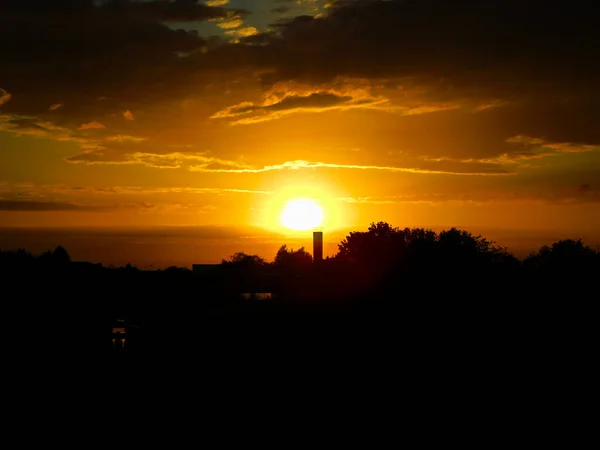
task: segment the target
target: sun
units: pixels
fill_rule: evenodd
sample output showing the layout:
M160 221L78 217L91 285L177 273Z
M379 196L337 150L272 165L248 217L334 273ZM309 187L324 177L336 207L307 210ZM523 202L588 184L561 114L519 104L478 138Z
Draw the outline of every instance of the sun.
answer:
M288 200L281 214L281 222L283 226L291 230L300 231L309 230L321 226L323 219L323 210L314 200L304 199L295 199L293 200Z

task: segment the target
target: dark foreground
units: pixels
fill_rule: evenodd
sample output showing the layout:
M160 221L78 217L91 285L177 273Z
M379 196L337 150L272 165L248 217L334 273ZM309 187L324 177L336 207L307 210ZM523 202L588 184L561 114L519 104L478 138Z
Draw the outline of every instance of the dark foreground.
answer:
M421 359L437 361L435 355L443 353L451 359L463 354L473 357L505 354L531 361L543 355L583 355L593 339L599 293L600 253L575 240L559 241L522 261L483 239L455 229L437 234L423 229L397 229L383 223L373 224L367 232L352 233L340 245L340 252L335 258L315 261L305 250L289 251L284 245L270 264L255 255L237 254L229 261L192 271L175 267L160 271L142 271L134 267L108 268L96 264L72 262L63 247L36 257L24 251L0 252L3 319L10 338L6 347L27 354L65 354L75 357L106 355L113 357L176 355L210 366L262 361L271 364L283 359L329 362L340 357L379 356L394 363L414 355Z
M271 300L241 299L234 280L208 280L192 273L108 272L104 269L82 272L72 268L46 273L13 274L5 282L4 310L17 346L29 353L66 353L78 358L96 355L131 356L177 355L209 361L228 362L261 358L311 357L330 361L344 355L373 355L382 353L399 360L415 352L425 359L441 351L458 354L468 349L480 355L499 351L516 352L526 358L535 358L548 351L577 353L590 338L588 324L599 294L594 279L587 277L534 277L530 278L498 276L476 279L467 275L460 279L404 277L388 281L387 285L361 285L352 277L342 280L334 289L315 274L305 274L284 289L275 288ZM113 333L119 327L125 328L124 348L114 348Z

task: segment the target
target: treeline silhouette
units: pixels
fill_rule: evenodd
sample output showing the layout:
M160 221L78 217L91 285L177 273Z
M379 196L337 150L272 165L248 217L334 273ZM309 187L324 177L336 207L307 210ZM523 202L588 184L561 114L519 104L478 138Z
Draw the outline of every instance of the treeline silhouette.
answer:
M573 330L573 321L597 300L600 253L578 240L562 240L543 247L522 260L484 237L454 228L438 232L420 228L397 228L385 222L373 223L366 231L352 232L338 245L338 254L316 263L304 248L293 250L282 244L272 262L240 251L217 265L198 266L197 271L175 266L162 270L141 270L131 265L115 268L87 262L73 262L63 247L36 256L23 249L0 251L4 316L10 324L13 338L29 351L114 352L110 334L115 326L127 327L124 352L182 351L217 356L225 351L248 355L258 348L285 349L307 347L324 353L361 348L378 341L377 347L402 339L426 341L442 334L468 339L496 332L505 339L526 333L542 333L559 328Z

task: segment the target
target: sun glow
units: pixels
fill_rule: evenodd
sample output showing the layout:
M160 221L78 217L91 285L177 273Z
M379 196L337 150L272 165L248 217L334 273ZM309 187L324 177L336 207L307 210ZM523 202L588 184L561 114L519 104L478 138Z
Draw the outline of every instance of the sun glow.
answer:
M295 199L293 200L288 200L281 214L281 224L286 228L297 231L302 231L309 230L322 225L323 217L323 210L314 200L304 199Z

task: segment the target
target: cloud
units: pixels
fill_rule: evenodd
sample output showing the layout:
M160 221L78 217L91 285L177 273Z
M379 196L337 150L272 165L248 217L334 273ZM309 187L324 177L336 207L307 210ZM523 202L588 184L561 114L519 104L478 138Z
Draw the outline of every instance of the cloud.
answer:
M123 194L123 193L148 195L177 193L180 194L196 194L200 195L207 194L215 194L219 195L234 194L249 194L266 195L271 193L270 191L246 189L228 188L213 188L205 187L201 188L185 187L164 187L152 188L130 187L123 187L99 188L93 188L93 192L98 193L102 193Z
M542 1L493 0L484 2L410 1L399 0L383 1L335 1L326 17L320 19L304 16L276 24L277 31L271 38L272 45L285 49L288 53L280 61L280 76L293 70L293 76L316 75L332 78L341 74L349 76L380 76L425 74L452 77L453 82L461 81L456 76L468 75L471 83L486 80L475 78L485 73L493 76L486 81L493 83L504 77L514 78L515 70L524 75L526 70L538 68L532 73L545 79L551 78L593 75L574 72L559 64L568 61L589 67L589 61L581 59L584 54L596 54L596 49L590 43L598 43L598 37L592 32L594 20L588 15L595 7L592 1L559 1L550 5ZM576 54L572 54L579 44L584 45ZM551 44L552 52L547 51Z
M331 169L403 172L429 174L482 175L513 175L514 171L510 166L483 161L455 161L447 159L404 158L403 164L396 166L389 165L359 164L347 164L316 161L297 160L289 161L279 164L256 166L244 162L221 159L207 153L189 152L152 153L135 151L131 152L125 152L104 148L94 148L66 159L68 163L94 165L117 165L121 164L132 165L141 165L158 169L187 169L193 172L240 174L245 173L261 173L286 170Z
M49 202L23 201L0 200L0 211L96 211L102 209L98 207L82 206L69 203Z
M529 146L533 145L537 145L538 146L545 143L544 139L529 137L531 136L525 136L519 135L507 139L507 142L513 144L520 144Z
M249 124L278 119L291 114L306 112L340 111L359 108L384 108L389 101L382 97L374 97L366 90L349 88L340 90L330 87L318 89L296 86L289 88L280 85L265 94L265 98L262 103L245 102L226 108L212 115L210 119L230 119L233 124ZM284 91L278 91L281 87Z
M70 163L91 165L106 164L133 164L162 169L178 169L184 167L188 167L194 163L202 163L202 167L215 171L224 170L241 170L250 168L250 166L233 161L220 159L203 153L185 153L179 152L161 153L132 152L128 153L101 148L103 149L93 149L68 158L65 160Z
M321 169L363 170L370 171L402 172L434 174L473 175L511 175L512 173L504 167L497 165L474 164L470 163L458 164L454 164L453 167L446 167L442 164L420 163L416 162L415 165L399 166L387 166L315 162L300 160L288 161L281 164L269 165L257 168L252 167L236 168L216 168L205 165L197 165L188 167L191 171L204 172L229 173L257 173L286 170Z
M563 142L564 143L556 142L550 142L543 139L519 135L514 137L507 139L508 143L521 145L529 148L533 147L534 148L551 150L554 153L577 153L595 151L600 150L600 145L594 145L582 144Z
M102 129L106 128L105 125L102 124L96 121L93 121L85 124L83 124L77 129L81 130L98 129Z
M491 102L482 104L475 107L475 111L479 112L508 105L510 103L509 102L505 100L496 99L492 101Z
M524 135L518 135L510 138L506 139L506 143L510 144L511 148L507 151L493 156L487 156L463 158L459 158L446 156L437 157L421 156L420 159L424 161L441 163L446 162L485 164L489 164L496 165L500 167L530 167L528 162L532 160L536 160L567 153L577 153L594 152L600 150L600 145L592 145L586 144L550 142L543 139Z
M64 196L72 197L79 196L88 199L89 195L102 196L118 196L127 195L154 196L162 194L218 195L238 194L269 195L272 191L247 189L218 187L200 187L178 186L150 187L128 186L84 186L54 185L42 185L31 183L6 183L0 185L0 199L13 201L17 199L31 201L33 199L49 201L49 197Z
M471 100L464 98L443 102L438 101L434 98L427 98L423 89L410 86L410 82L405 80L406 86L398 86L392 91L369 79L338 77L329 82L318 84L292 81L276 83L265 92L261 102L244 102L221 109L212 115L210 119L230 119L232 124L252 124L281 118L294 113L314 113L332 111L341 111L353 109L369 109L388 112L406 116L412 116L457 110L462 108L481 111L506 105L508 103L498 101L481 103L482 99ZM429 95L437 89L434 85L428 88Z
M257 28L251 26L240 28L234 30L226 31L227 36L232 36L238 38L246 38L255 35L257 35L259 32Z
M228 1L210 0L204 3L196 3L195 1L183 0L170 1L158 0L153 1L125 3L119 2L108 3L106 6L98 8L107 12L117 14L128 14L135 18L141 18L172 22L182 22L212 19L226 16L231 11L221 6L227 5ZM236 13L245 13L241 9Z
M19 136L29 136L37 138L43 138L66 142L73 142L77 144L87 153L105 151L109 151L110 147L121 146L127 144L138 144L148 139L144 137L127 135L123 134L112 134L107 130L105 125L96 121L92 121L81 125L75 129L60 125L48 120L44 120L31 116L26 116L6 114L0 114L0 131L7 131L15 134ZM89 133L90 129L96 131L93 135ZM118 148L112 148L113 152L118 151Z
M271 9L271 12L277 14L284 14L290 11L290 9L289 7L281 6L280 7L276 7Z
M539 159L564 153L576 153L591 152L600 150L600 145L593 145L570 143L565 143L549 142L543 139L527 136L519 135L507 139L507 143L518 146L518 149L502 154L495 158L488 158L484 160L485 162L506 163L518 163L523 161Z
M68 160L88 164L141 164L151 167L187 167L193 163L202 170L244 170L226 161L181 159L174 161L162 156L142 156L168 147L175 135L181 144L195 143L198 135L217 143L222 129L216 119L238 124L264 122L295 114L367 109L396 113L397 117L381 119L387 133L373 134L374 142L400 140L408 133L415 137L401 146L414 157L409 168L458 171L485 172L498 169L513 173L516 165L544 154L575 152L600 143L600 94L596 86L600 75L600 36L595 31L595 2L564 0L555 2L503 0L451 2L443 0L413 1L379 1L371 0L332 2L324 16L305 15L278 21L259 34L243 24L249 13L215 1L207 2L184 1L104 2L101 7L91 0L73 2L30 0L23 2L0 2L0 77L2 81L0 129L20 135L76 142L85 152ZM178 30L176 22L208 20L223 24L235 20L232 39L202 36L190 26ZM430 131L419 125L437 112L457 121L448 121L443 147L428 141L442 126L432 118ZM534 148L506 140L512 136L545 136L545 145ZM77 127L98 120L107 128L85 133ZM354 137L360 141L372 124L359 123ZM296 2L273 2L270 6L290 7L299 12ZM282 161L311 157L300 154L282 156ZM110 140L110 136L132 136L143 140ZM417 156L434 151L433 160L418 160ZM126 120L129 108L136 111L135 121ZM376 159L383 166L394 166L385 158ZM364 141L347 145L365 147ZM395 127L410 122L411 128ZM467 113L480 119L462 117Z
M340 201L356 204L392 204L415 203L437 204L450 203L471 203L478 204L501 203L535 203L568 205L569 204L600 204L600 190L597 184L594 188L589 184L571 184L556 187L536 188L526 187L495 189L485 189L446 193L424 193L384 196L360 196L339 198Z
M123 112L123 116L126 120L130 120L133 121L134 119L134 117L131 111L129 110L127 110Z
M409 107L405 108L403 114L408 116L413 115L417 115L433 113L443 111L447 111L456 109L460 108L460 105L453 105L442 104L438 105L425 105L412 108Z
M8 102L11 98L11 94L9 93L5 90L0 88L0 105L1 105Z
M50 111L55 111L64 107L64 105L60 103L58 103L50 105L49 110Z
M119 203L107 205L83 205L71 203L48 201L32 201L10 200L0 200L0 211L13 212L98 212L124 210L130 210L134 209L139 210L146 211L162 209L168 209L174 206L182 206L177 204L167 204L159 205L143 202L135 202Z
M240 27L244 23L242 18L238 16L234 16L223 19L217 23L218 28L229 29Z
M104 139L105 141L110 142L117 142L121 143L125 142L132 143L136 143L141 142L146 140L146 138L142 137L126 135L116 134L118 135L106 136Z
M220 202L219 197L230 196L241 196L268 195L272 192L262 190L242 189L234 187L200 187L178 186L150 187L128 186L92 186L42 185L31 183L6 183L0 183L0 211L15 212L105 212L128 210L173 212L185 210L189 210L195 213L208 212L217 209L214 202Z
M57 140L78 142L78 138L67 128L56 124L50 121L40 119L35 117L15 115L5 114L0 114L0 131L6 131L14 133L18 135L26 135L43 138L53 138ZM85 143L85 138L80 141Z
M49 105L69 105L61 109L60 123L71 120L80 124L89 122L102 113L112 114L124 105L145 103L152 98L169 99L178 83L185 82L189 72L181 67L181 56L205 48L208 40L199 36L197 31L177 29L165 23L217 19L231 16L244 17L248 11L184 0L170 1L157 0L140 2L118 1L97 2L90 0L72 2L28 0L24 2L0 2L0 79L8 84L4 88L13 93L10 112L18 114L44 117ZM166 79L172 80L171 88L163 89ZM6 91L2 90L0 98L4 98ZM157 94L163 90L163 96Z

